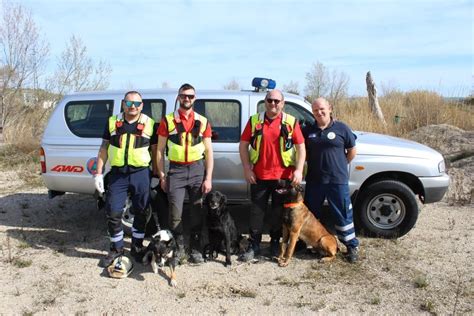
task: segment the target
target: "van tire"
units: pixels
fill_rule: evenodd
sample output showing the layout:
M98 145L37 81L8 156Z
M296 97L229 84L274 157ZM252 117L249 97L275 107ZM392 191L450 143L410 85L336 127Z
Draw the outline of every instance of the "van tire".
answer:
M150 203L147 215L147 224L145 232L146 236L151 236L157 232L159 227L162 229L168 229L168 209L169 204L168 203L167 194L159 187L156 189L152 189L150 196ZM127 198L126 206L122 215L122 224L125 235L131 236L132 234L133 216L130 212L131 203L129 198ZM159 221L159 225L155 222L158 220ZM154 212L157 216L152 216Z
M127 203L122 214L122 227L125 235L132 237L132 230L134 215L130 212L131 206L131 202L128 206L129 198L127 198ZM147 223L145 231L145 235L152 235L157 232L155 221L152 215L152 210L151 206L148 207L147 216Z
M356 224L358 224L358 231L364 235L372 237L379 237L393 239L403 236L411 230L416 223L419 211L418 205L416 197L412 191L408 186L401 182L393 180L380 180L369 185L360 192L357 198L356 209Z

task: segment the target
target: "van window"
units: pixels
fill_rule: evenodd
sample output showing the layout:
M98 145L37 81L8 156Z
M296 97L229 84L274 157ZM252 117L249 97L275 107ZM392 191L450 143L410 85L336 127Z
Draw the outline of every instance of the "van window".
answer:
M204 115L210 122L213 133L213 142L219 143L220 142L239 142L240 138L241 106L240 102L236 100L214 100L197 99L194 104L194 110L198 113Z
M154 122L160 123L161 120L164 116L164 111L166 104L165 100L159 99L143 99L143 106L142 113L143 113L152 118L156 121ZM121 112L123 112L123 108L121 106Z
M305 125L312 124L313 124L315 120L311 112L310 112L301 106L295 103L285 101L285 103L284 112L285 112L293 116L297 119L300 124L300 125L302 129ZM265 104L264 100L263 100L258 103L257 108L257 112L265 111Z
M66 104L65 109L65 117L67 125L73 134L80 137L91 138L102 137L108 118L112 114L113 106L113 100L95 100L90 101L72 101Z
M164 111L166 104L165 100L159 99L143 99L143 106L142 113L143 113L150 117L154 119L156 123L160 123L161 119L163 118L165 114ZM123 107L121 107L121 112L123 112Z

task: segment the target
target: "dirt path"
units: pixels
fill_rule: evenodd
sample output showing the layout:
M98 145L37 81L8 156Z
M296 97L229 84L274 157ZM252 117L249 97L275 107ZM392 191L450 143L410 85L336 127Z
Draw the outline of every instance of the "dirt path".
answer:
M5 314L100 314L121 313L144 314L154 313L175 314L261 314L340 314L351 313L417 314L421 312L447 314L472 314L474 297L473 258L472 250L474 225L472 205L460 207L440 203L424 207L415 228L407 235L397 240L362 239L361 262L352 266L339 258L331 264L319 264L311 254L298 254L288 268L279 268L273 261L263 260L257 263L235 263L231 268L225 268L221 262L210 262L200 266L181 265L177 270L178 288L170 288L163 276L153 274L150 268L138 264L129 278L122 280L110 279L97 264L108 245L104 215L96 210L93 197L71 194L49 200L44 189L34 189L21 192L9 185L8 173L0 183L7 193L0 194L0 284L0 313Z

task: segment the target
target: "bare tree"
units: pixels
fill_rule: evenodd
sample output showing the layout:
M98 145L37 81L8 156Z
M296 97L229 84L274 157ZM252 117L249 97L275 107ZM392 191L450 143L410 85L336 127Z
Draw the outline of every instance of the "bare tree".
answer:
M329 78L329 89L328 98L330 103L334 106L338 104L341 99L347 97L347 94L349 82L349 77L346 73L341 71L333 70Z
M54 75L50 80L51 87L60 95L73 91L98 90L102 90L107 88L109 84L109 78L112 71L110 64L104 61L94 62L92 58L87 55L87 48L81 39L73 34L70 39L65 49L58 60L57 69Z
M29 85L36 89L38 84L40 69L44 66L49 49L48 43L42 38L29 10L25 9L22 5L4 1L1 8L0 27L0 101L1 120L0 123L3 127L13 113L19 113L18 106L14 104L15 102L22 103L20 91Z
M291 81L287 84L284 84L282 89L283 91L299 95L300 94L298 84L299 86L298 82Z
M236 79L234 78L230 80L229 83L226 84L222 87L226 90L240 90L240 86Z
M374 82L369 71L366 76L366 81L367 89L368 93L369 105L373 114L375 115L377 119L383 123L383 125L386 125L385 119L381 109L378 102L377 94L377 90Z
M312 65L311 71L307 72L305 77L307 82L305 89L306 98L311 102L319 97L325 96L329 89L328 81L329 81L327 69L322 63L318 61Z
M336 105L341 99L347 96L347 93L349 81L349 77L345 72L334 70L332 72L319 61L312 65L310 72L306 73L306 78L307 84L305 90L307 100L311 102L319 97L326 97L332 105Z

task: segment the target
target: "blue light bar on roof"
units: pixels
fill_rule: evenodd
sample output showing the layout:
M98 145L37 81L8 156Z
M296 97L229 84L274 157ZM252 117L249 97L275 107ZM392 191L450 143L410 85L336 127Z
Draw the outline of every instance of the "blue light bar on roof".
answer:
M266 78L259 78L257 77L252 80L252 86L259 90L262 89L273 89L276 87L276 83L274 80Z

